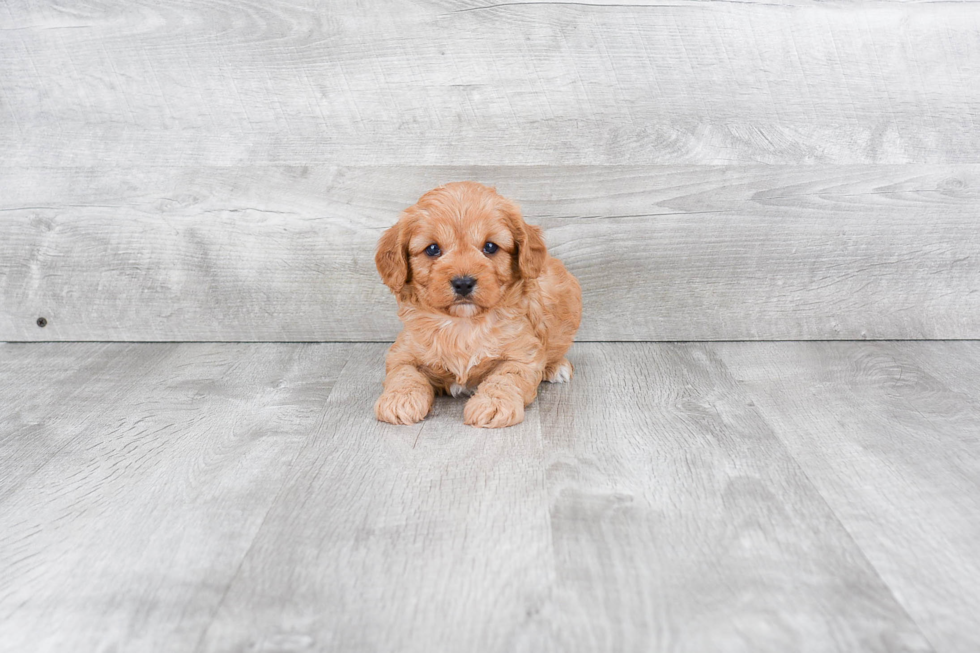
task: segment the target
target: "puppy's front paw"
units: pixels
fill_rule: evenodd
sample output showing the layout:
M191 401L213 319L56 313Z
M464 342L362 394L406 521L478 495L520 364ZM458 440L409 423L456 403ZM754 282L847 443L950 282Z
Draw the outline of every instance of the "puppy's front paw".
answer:
M432 389L414 388L413 389L394 391L385 391L375 404L375 412L378 420L394 424L408 425L422 420L428 413L431 408L433 399Z
M518 398L492 396L478 392L467 401L464 410L464 423L473 426L487 428L500 428L514 425L522 422L524 418L524 403Z

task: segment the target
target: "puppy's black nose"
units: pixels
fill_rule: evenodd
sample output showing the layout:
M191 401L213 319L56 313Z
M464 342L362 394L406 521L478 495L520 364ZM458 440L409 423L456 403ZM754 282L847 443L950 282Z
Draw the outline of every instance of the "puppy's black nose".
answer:
M451 284L456 294L463 297L467 296L471 294L476 284L476 280L469 276L464 276L460 277L458 276L451 279Z

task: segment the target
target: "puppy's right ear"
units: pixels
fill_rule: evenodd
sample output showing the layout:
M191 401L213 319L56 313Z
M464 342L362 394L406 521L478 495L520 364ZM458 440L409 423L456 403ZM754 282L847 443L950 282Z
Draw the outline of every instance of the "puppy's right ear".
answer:
M395 293L399 293L408 281L409 271L407 241L407 231L404 220L400 219L397 223L384 232L379 240L375 258L376 266L384 283Z

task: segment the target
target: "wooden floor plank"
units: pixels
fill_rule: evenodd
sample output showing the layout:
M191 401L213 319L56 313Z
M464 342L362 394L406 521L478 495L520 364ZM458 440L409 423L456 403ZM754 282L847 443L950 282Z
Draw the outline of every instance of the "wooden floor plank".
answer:
M973 2L869 2L644 0L590 2L395 0L379 5L352 1L315 3L275 0L232 3L210 0L160 5L107 0L68 11L55 1L5 2L0 17L0 137L1 165L13 167L104 164L125 169L151 162L159 166L347 163L351 165L426 164L676 164L947 163L976 161L980 146L976 119L980 16Z
M394 301L375 269L373 256L380 234L427 189L454 179L474 179L493 185L520 204L528 221L544 228L548 247L582 282L584 311L579 341L652 340L980 338L980 231L976 227L980 187L980 165L834 166L341 167L329 166L280 167L0 169L0 340L391 341L400 329Z
M375 422L372 406L382 385L384 345L357 345L329 400L323 428L296 460L290 482L266 521L199 650L474 651L514 650L519 629L547 599L553 576L540 434L535 411L518 427L492 432L462 425L462 400L439 398L433 415L419 425L400 427Z
M541 422L547 460L556 579L552 600L539 617L561 643L556 650L625 651L875 651L930 650L926 642L802 472L717 359L703 345L592 345L578 345L573 351L577 374L570 385L547 388L540 401Z
M723 344L714 347L782 441L787 446L897 597L940 653L967 653L980 649L980 404L980 342L897 342L893 343L835 343Z
M72 410L71 402L60 404L56 390L46 407L54 430L64 430L69 441L0 503L0 648L13 651L191 650L196 644L279 489L292 460L323 417L322 406L349 352L338 345L243 345L181 344L177 345L109 345L102 349L115 350L109 366L119 385L130 389L89 396L105 384L96 372L87 391L76 392L101 352L88 345L74 347L80 365L56 385L76 403L88 400L98 406L76 424L62 412ZM38 356L52 366L69 358L67 347L50 354L39 345ZM146 366L156 351L167 352L165 364ZM1 477L21 461L4 457ZM23 430L18 438L45 437L43 431ZM30 415L39 411L29 398ZM26 363L29 352L18 352Z
M128 405L134 394L148 391L134 375L147 375L166 364L176 351L175 344L144 347L138 345L87 343L38 343L30 346L6 343L0 345L0 458L4 462L0 482L0 507L3 500L72 440L85 434L92 421L98 419L115 404Z

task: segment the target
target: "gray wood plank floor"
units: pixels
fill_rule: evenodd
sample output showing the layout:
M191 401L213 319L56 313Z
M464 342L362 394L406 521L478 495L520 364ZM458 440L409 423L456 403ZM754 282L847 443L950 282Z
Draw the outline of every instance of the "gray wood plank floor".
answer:
M461 401L442 397L427 421L409 428L379 424L369 410L380 387L385 344L124 344L40 343L0 347L0 651L377 651L975 651L980 645L980 439L980 342L962 342L577 344L570 353L578 374L569 385L543 387L524 424L498 432L463 427Z
M901 346L889 343L869 343L859 347L832 343L786 346L727 344L717 346L725 362L755 402L758 412L780 433L788 448L877 570L938 650L980 651L980 437L980 345L924 342Z
M71 6L49 0L0 4L0 164L16 168L102 164L125 169L150 163L161 166L347 163L351 165L419 164L570 165L658 164L973 163L980 149L977 121L980 13L972 2L612 0L588 1L392 0L388 2L279 0L148 3L108 0Z
M311 165L302 167L144 168L0 169L0 340L185 341L391 341L400 329L394 301L375 270L373 255L379 235L426 190L453 179L479 179L520 203L528 221L543 226L549 248L582 282L585 311L578 341L889 339L966 339L980 337L980 231L977 226L980 197L980 165L659 167L344 167Z

